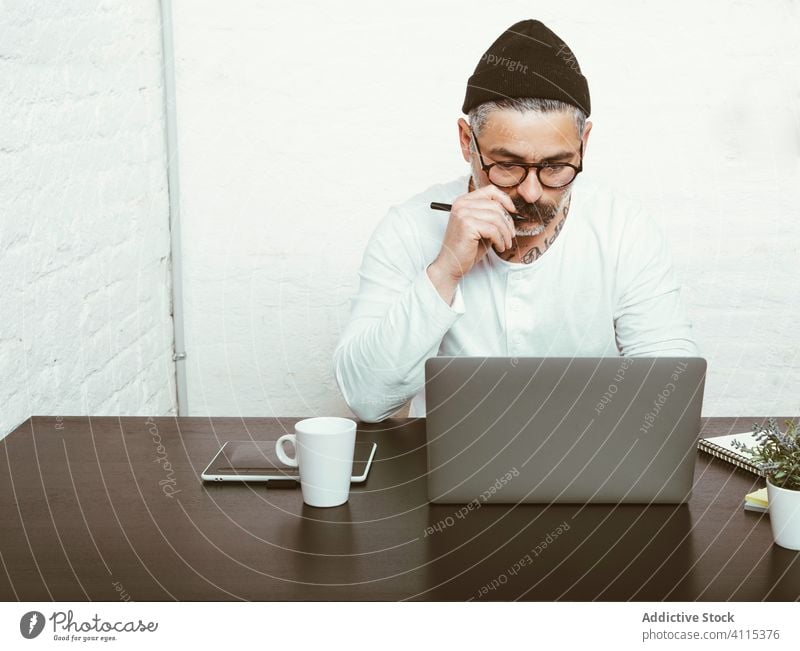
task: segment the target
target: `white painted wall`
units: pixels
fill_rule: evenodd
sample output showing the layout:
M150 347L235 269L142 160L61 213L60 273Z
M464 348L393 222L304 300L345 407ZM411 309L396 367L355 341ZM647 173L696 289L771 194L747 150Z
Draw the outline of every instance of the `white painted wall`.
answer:
M559 4L558 11L521 2L493 3L489 14L484 2L405 3L401 9L360 2L331 7L320 0L281 7L249 0L230 3L178 0L175 5L190 401L193 414L290 415L347 412L331 374L331 354L347 315L364 244L384 210L431 184L464 173L454 134L465 82L480 54L504 27L523 17L538 16L572 44L591 83L595 121L586 172L624 188L651 208L669 234L699 344L711 363L705 415L796 414L800 403L800 276L795 269L800 240L800 21L798 3L645 3L600 10L588 1ZM0 437L32 414L162 414L175 412L159 2L5 2L0 12L0 82L2 89L0 143Z
M159 1L127 2L123 0L68 2L0 1L0 180L0 438L31 415L134 415L175 413L175 398L169 272L169 224L166 182L161 39Z
M539 17L571 44L590 82L594 126L586 163L587 172L616 185L648 206L667 229L700 348L711 364L704 415L796 415L800 406L800 275L796 264L800 239L800 37L798 3L754 1L599 3L589 1L555 3L409 0L401 4L309 1L276 4L257 1L175 0L179 138L185 255L189 400L192 415L299 415L348 413L333 379L331 357L357 285L356 271L369 234L388 207L435 183L466 172L457 147L456 126L466 81L480 55L504 28L521 18Z

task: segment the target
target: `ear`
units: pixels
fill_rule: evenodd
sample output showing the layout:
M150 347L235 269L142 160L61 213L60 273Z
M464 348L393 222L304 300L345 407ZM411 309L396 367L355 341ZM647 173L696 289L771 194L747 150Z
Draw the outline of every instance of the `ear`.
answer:
M585 124L584 133L582 139L583 145L583 149L584 157L587 149L588 140L592 127L592 122L587 120Z
M471 131L468 123L463 118L459 118L457 123L459 134L459 142L463 157L466 162L471 162L470 146L471 136Z

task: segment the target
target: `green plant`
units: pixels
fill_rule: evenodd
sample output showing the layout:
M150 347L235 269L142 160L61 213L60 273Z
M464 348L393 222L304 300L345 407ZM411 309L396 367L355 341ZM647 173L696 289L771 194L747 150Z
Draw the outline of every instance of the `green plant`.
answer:
M783 434L777 426L775 419L769 418L766 427L754 423L753 432L760 445L750 448L735 439L731 444L734 448L752 455L752 461L759 465L766 473L770 481L773 485L787 489L800 491L800 430L792 420L785 420L786 430Z

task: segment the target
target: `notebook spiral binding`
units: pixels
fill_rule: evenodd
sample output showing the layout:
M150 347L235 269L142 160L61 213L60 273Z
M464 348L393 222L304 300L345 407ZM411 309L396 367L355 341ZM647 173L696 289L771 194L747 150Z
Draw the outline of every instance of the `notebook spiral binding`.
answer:
M757 465L749 461L745 458L741 456L732 454L729 450L703 439L698 442L698 449L730 463L736 466L758 475L762 477L766 477L766 472Z

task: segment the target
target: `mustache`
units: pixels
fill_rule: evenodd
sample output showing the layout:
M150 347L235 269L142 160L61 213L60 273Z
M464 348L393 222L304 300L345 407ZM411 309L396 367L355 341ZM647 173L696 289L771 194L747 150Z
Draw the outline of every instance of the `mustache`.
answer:
M533 203L529 203L520 197L512 198L517 214L527 219L541 222L546 227L554 218L558 211L558 203L551 203L540 201Z

